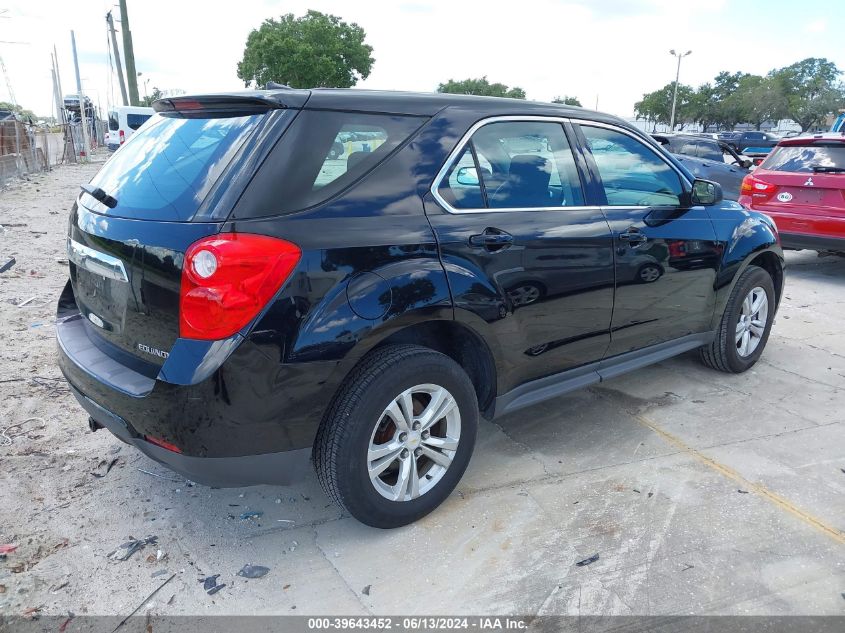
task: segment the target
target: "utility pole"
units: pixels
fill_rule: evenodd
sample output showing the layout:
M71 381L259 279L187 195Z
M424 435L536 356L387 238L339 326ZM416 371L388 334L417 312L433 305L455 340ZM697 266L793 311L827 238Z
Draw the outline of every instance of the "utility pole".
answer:
M129 105L119 49L117 42L111 10L106 15L106 19L111 38L112 46L114 53L117 70L123 105L125 106Z
M681 54L672 49L670 50L670 54L678 58L677 67L676 78L674 86L674 90L671 113L670 124L670 131L674 131L676 107L678 88L681 59L686 56L690 55L693 52L690 50L685 53Z
M140 105L137 82L137 77L132 39L129 23L126 0L119 0L121 15L122 34L126 67L126 75L130 105L135 106Z
M74 31L71 29L72 46L75 70L78 96L79 100L82 132L82 140L83 146L79 156L84 163L87 159L89 148L87 117L84 94L82 88L81 78L79 70L78 59Z

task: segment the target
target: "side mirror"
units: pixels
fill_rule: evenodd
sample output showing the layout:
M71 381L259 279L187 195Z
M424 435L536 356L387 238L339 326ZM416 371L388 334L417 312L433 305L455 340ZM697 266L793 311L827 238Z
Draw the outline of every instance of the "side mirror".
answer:
M721 185L718 183L701 179L696 179L693 183L691 198L693 205L710 206L717 204L723 200L723 193Z
M460 167L457 173L456 178L458 184L466 186L476 186L480 184L480 181L475 167Z

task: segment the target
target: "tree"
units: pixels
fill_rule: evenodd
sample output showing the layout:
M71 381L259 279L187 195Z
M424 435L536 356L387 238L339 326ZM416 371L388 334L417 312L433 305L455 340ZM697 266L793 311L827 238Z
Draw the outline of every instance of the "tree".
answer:
M582 107L580 100L576 97L572 96L563 96L565 97L556 96L552 101L552 103L559 104Z
M481 78L475 79L468 79L457 81L451 79L445 83L438 84L437 92L444 93L477 95L514 98L519 99L525 99L526 95L525 91L518 87L510 87L501 83L490 83L485 75Z
M643 95L643 99L634 105L635 113L638 118L642 118L655 123L670 124L672 105L674 93L675 82L671 82L658 90ZM681 124L692 120L691 115L693 111L691 107L694 91L690 86L680 84L678 88L675 121Z
M247 39L242 61L237 64L237 75L249 88L252 83L260 87L271 81L288 85L295 88L330 87L347 88L368 77L375 60L372 55L373 48L365 43L365 32L358 24L344 22L339 17L310 10L303 17L297 18L291 13L284 15L278 20L272 18L264 21L258 29L252 30Z
M789 117L801 126L803 132L822 122L828 114L837 110L845 100L845 91L838 78L842 73L834 63L824 58L808 58L791 65L771 72L768 77L783 95L782 114Z
M180 89L175 89L163 90L157 87L153 87L152 93L141 99L140 104L141 106L150 107L157 100L168 97L177 96L185 94L185 91Z
M31 110L25 109L19 105L14 105L8 102L0 102L0 110L5 110L10 111L17 115L20 120L25 121L29 121L31 118L34 122L38 118Z
M785 97L779 84L770 78L756 75L746 75L740 80L735 97L738 102L742 120L753 124L757 130L761 130L761 125L766 121L778 118L780 113L784 111L785 105Z

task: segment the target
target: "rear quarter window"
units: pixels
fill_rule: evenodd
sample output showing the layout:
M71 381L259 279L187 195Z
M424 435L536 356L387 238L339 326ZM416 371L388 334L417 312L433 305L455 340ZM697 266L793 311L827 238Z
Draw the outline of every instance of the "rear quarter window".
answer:
M130 129L134 130L138 130L146 121L150 119L152 115L146 114L127 114L127 124Z
M817 144L802 146L779 146L775 148L761 165L760 168L775 171L806 173L812 173L816 171L834 171L845 170L845 143L827 144L828 145Z
M234 212L234 218L262 217L292 213L310 208L323 203L342 192L366 173L378 165L407 140L427 121L427 117L335 111L302 110L291 124L279 143L258 171Z

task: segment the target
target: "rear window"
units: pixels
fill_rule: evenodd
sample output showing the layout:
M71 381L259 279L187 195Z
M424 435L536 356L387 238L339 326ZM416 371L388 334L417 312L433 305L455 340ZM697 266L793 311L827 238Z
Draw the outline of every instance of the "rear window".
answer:
M156 114L148 126L138 132L112 156L90 183L117 199L117 205L112 209L83 194L82 202L88 207L101 213L122 217L153 220L187 221L196 213L209 191L248 136L264 115L199 117L183 118L177 115Z
M119 128L119 124L117 112L111 110L108 114L108 127L110 131L117 131Z
M837 172L841 170L845 171L845 143L827 144L817 144L802 146L779 146L774 149L762 164L760 168L775 171L806 173L832 171Z
M143 123L150 119L152 115L148 114L127 114L127 124L130 129L134 130L138 130Z
M235 217L259 217L296 212L321 204L338 194L380 163L412 135L426 121L425 117L331 111L303 110L292 123L275 149L259 170L235 213Z

